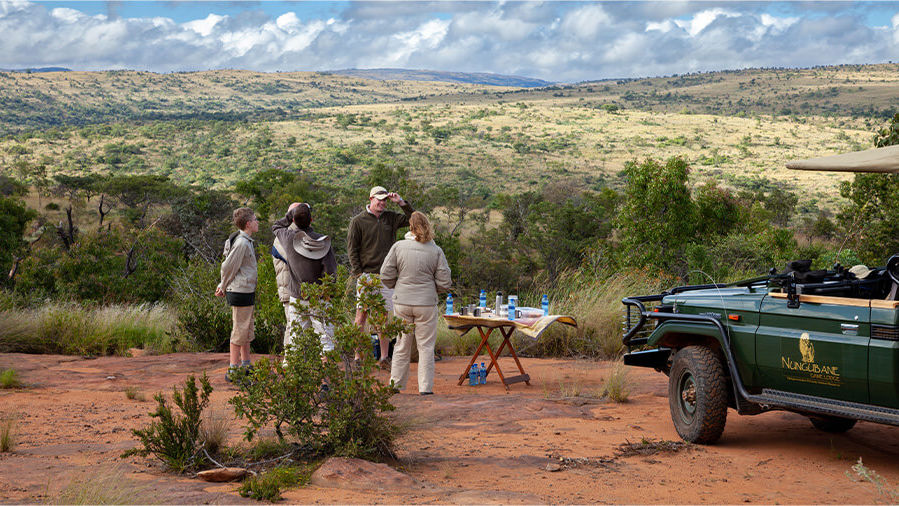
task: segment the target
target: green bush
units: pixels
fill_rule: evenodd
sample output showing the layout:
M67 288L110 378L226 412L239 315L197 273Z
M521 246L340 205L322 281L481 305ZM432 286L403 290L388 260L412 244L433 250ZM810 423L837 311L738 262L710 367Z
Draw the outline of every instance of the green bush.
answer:
M15 287L18 292L35 292L50 296L85 302L110 303L127 303L156 302L162 300L166 295L171 277L183 261L182 243L153 228L137 233L124 232L114 227L109 230L80 234L75 244L67 251L61 245L39 248L21 263ZM127 258L132 251L130 267Z
M238 416L247 420L245 436L250 441L262 427L273 426L279 437L294 436L310 454L333 454L356 457L373 458L392 454L391 446L396 427L383 413L394 409L388 400L393 391L373 376L374 360L370 353L362 353L363 358L359 364L353 360L354 350L369 350L370 338L353 323L355 312L354 288L348 277L346 269L341 267L336 278L327 278L321 285L303 284L303 294L310 302L308 309L297 305L297 311L312 315L334 328L335 350L325 353L326 360L322 361L320 339L312 328L295 327L293 345L286 352L286 366L263 359L254 366L247 381L241 383L239 393L229 401L233 405ZM370 324L388 338L398 335L406 326L402 321L387 315L383 301L378 295L366 294L359 298L359 304L368 311Z
M200 386L198 390L194 376L190 376L186 379L183 389L179 391L177 386L173 387L172 400L181 411L180 415L172 411L162 393L157 393L154 397L158 404L156 411L149 415L157 420L144 429L133 429L132 433L139 438L142 448L136 448L125 452L122 457L136 454L144 456L152 455L163 462L170 469L180 473L195 469L206 458L201 455L202 445L200 430L203 409L208 405L209 396L213 389L204 373L200 380Z
M22 384L19 378L17 371L14 369L7 369L3 370L0 370L0 389L7 389L18 388L22 386Z
M218 267L196 259L178 270L171 280L171 303L178 308L176 329L177 337L195 350L208 351L227 351L232 322L230 309L224 299L213 295L220 280Z
M280 493L282 489L305 485L309 481L314 466L284 466L274 468L258 476L249 478L242 483L238 490L239 494L243 497L247 497L257 500L264 500L272 502L276 502L281 499Z
M213 265L201 260L193 260L175 273L171 281L170 298L174 307L178 308L176 333L180 342L195 350L210 351L227 351L232 325L231 310L224 298L213 296L220 279L219 264ZM254 340L251 348L258 353L274 353L282 348L285 320L283 308L278 298L273 265L266 249L266 254L259 254L256 305L254 309Z

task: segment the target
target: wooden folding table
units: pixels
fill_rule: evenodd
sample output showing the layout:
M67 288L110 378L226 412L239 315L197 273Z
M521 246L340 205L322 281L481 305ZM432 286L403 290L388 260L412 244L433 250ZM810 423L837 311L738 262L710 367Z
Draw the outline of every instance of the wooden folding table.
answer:
M477 361L485 347L490 358L490 363L487 367L487 375L494 367L507 392L510 384L524 382L530 386L530 377L524 370L510 340L515 329L535 339L551 324L556 321L577 327L576 321L573 317L565 315L552 315L535 318L520 318L513 320L501 317L467 316L457 314L443 315L449 328L456 331L461 336L473 328L477 329L481 337L481 341L464 371L460 376L458 385L462 385L467 377L471 368ZM510 354L514 360L520 374L515 376L507 377L503 374L497 361L504 349L508 349ZM503 337L502 342L495 352L487 341L494 329L498 329Z

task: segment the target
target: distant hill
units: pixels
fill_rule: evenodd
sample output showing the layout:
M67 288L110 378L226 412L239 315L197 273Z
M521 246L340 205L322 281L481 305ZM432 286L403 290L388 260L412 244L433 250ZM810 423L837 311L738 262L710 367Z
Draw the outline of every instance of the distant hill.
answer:
M385 68L381 69L348 69L332 71L328 73L377 80L428 81L462 83L482 85L527 88L541 87L554 84L551 82L527 77L485 73L444 72L440 71L398 69Z
M67 68L61 67L42 67L40 68L11 69L0 69L0 72L8 72L31 73L58 72L67 72L72 70Z

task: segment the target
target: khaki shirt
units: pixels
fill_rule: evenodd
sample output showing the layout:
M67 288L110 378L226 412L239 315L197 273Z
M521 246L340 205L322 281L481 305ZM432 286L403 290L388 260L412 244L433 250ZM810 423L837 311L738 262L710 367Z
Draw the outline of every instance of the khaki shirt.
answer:
M221 281L218 287L224 287L225 292L248 293L255 292L257 280L257 265L255 253L255 242L246 232L240 231L229 250L227 256L221 266Z

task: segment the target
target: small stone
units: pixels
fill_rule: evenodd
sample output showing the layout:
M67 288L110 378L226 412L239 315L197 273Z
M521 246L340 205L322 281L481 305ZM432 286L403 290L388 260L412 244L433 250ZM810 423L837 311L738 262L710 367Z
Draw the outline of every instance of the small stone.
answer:
M562 469L561 465L555 463L551 463L546 465L545 470L549 472L557 472L562 470Z
M114 376L107 376L106 379L109 380L114 380L117 378Z
M230 467L226 468L219 468L202 471L197 474L197 477L205 481L214 482L226 482L235 481L243 478L247 474L247 470L244 468L235 468Z

